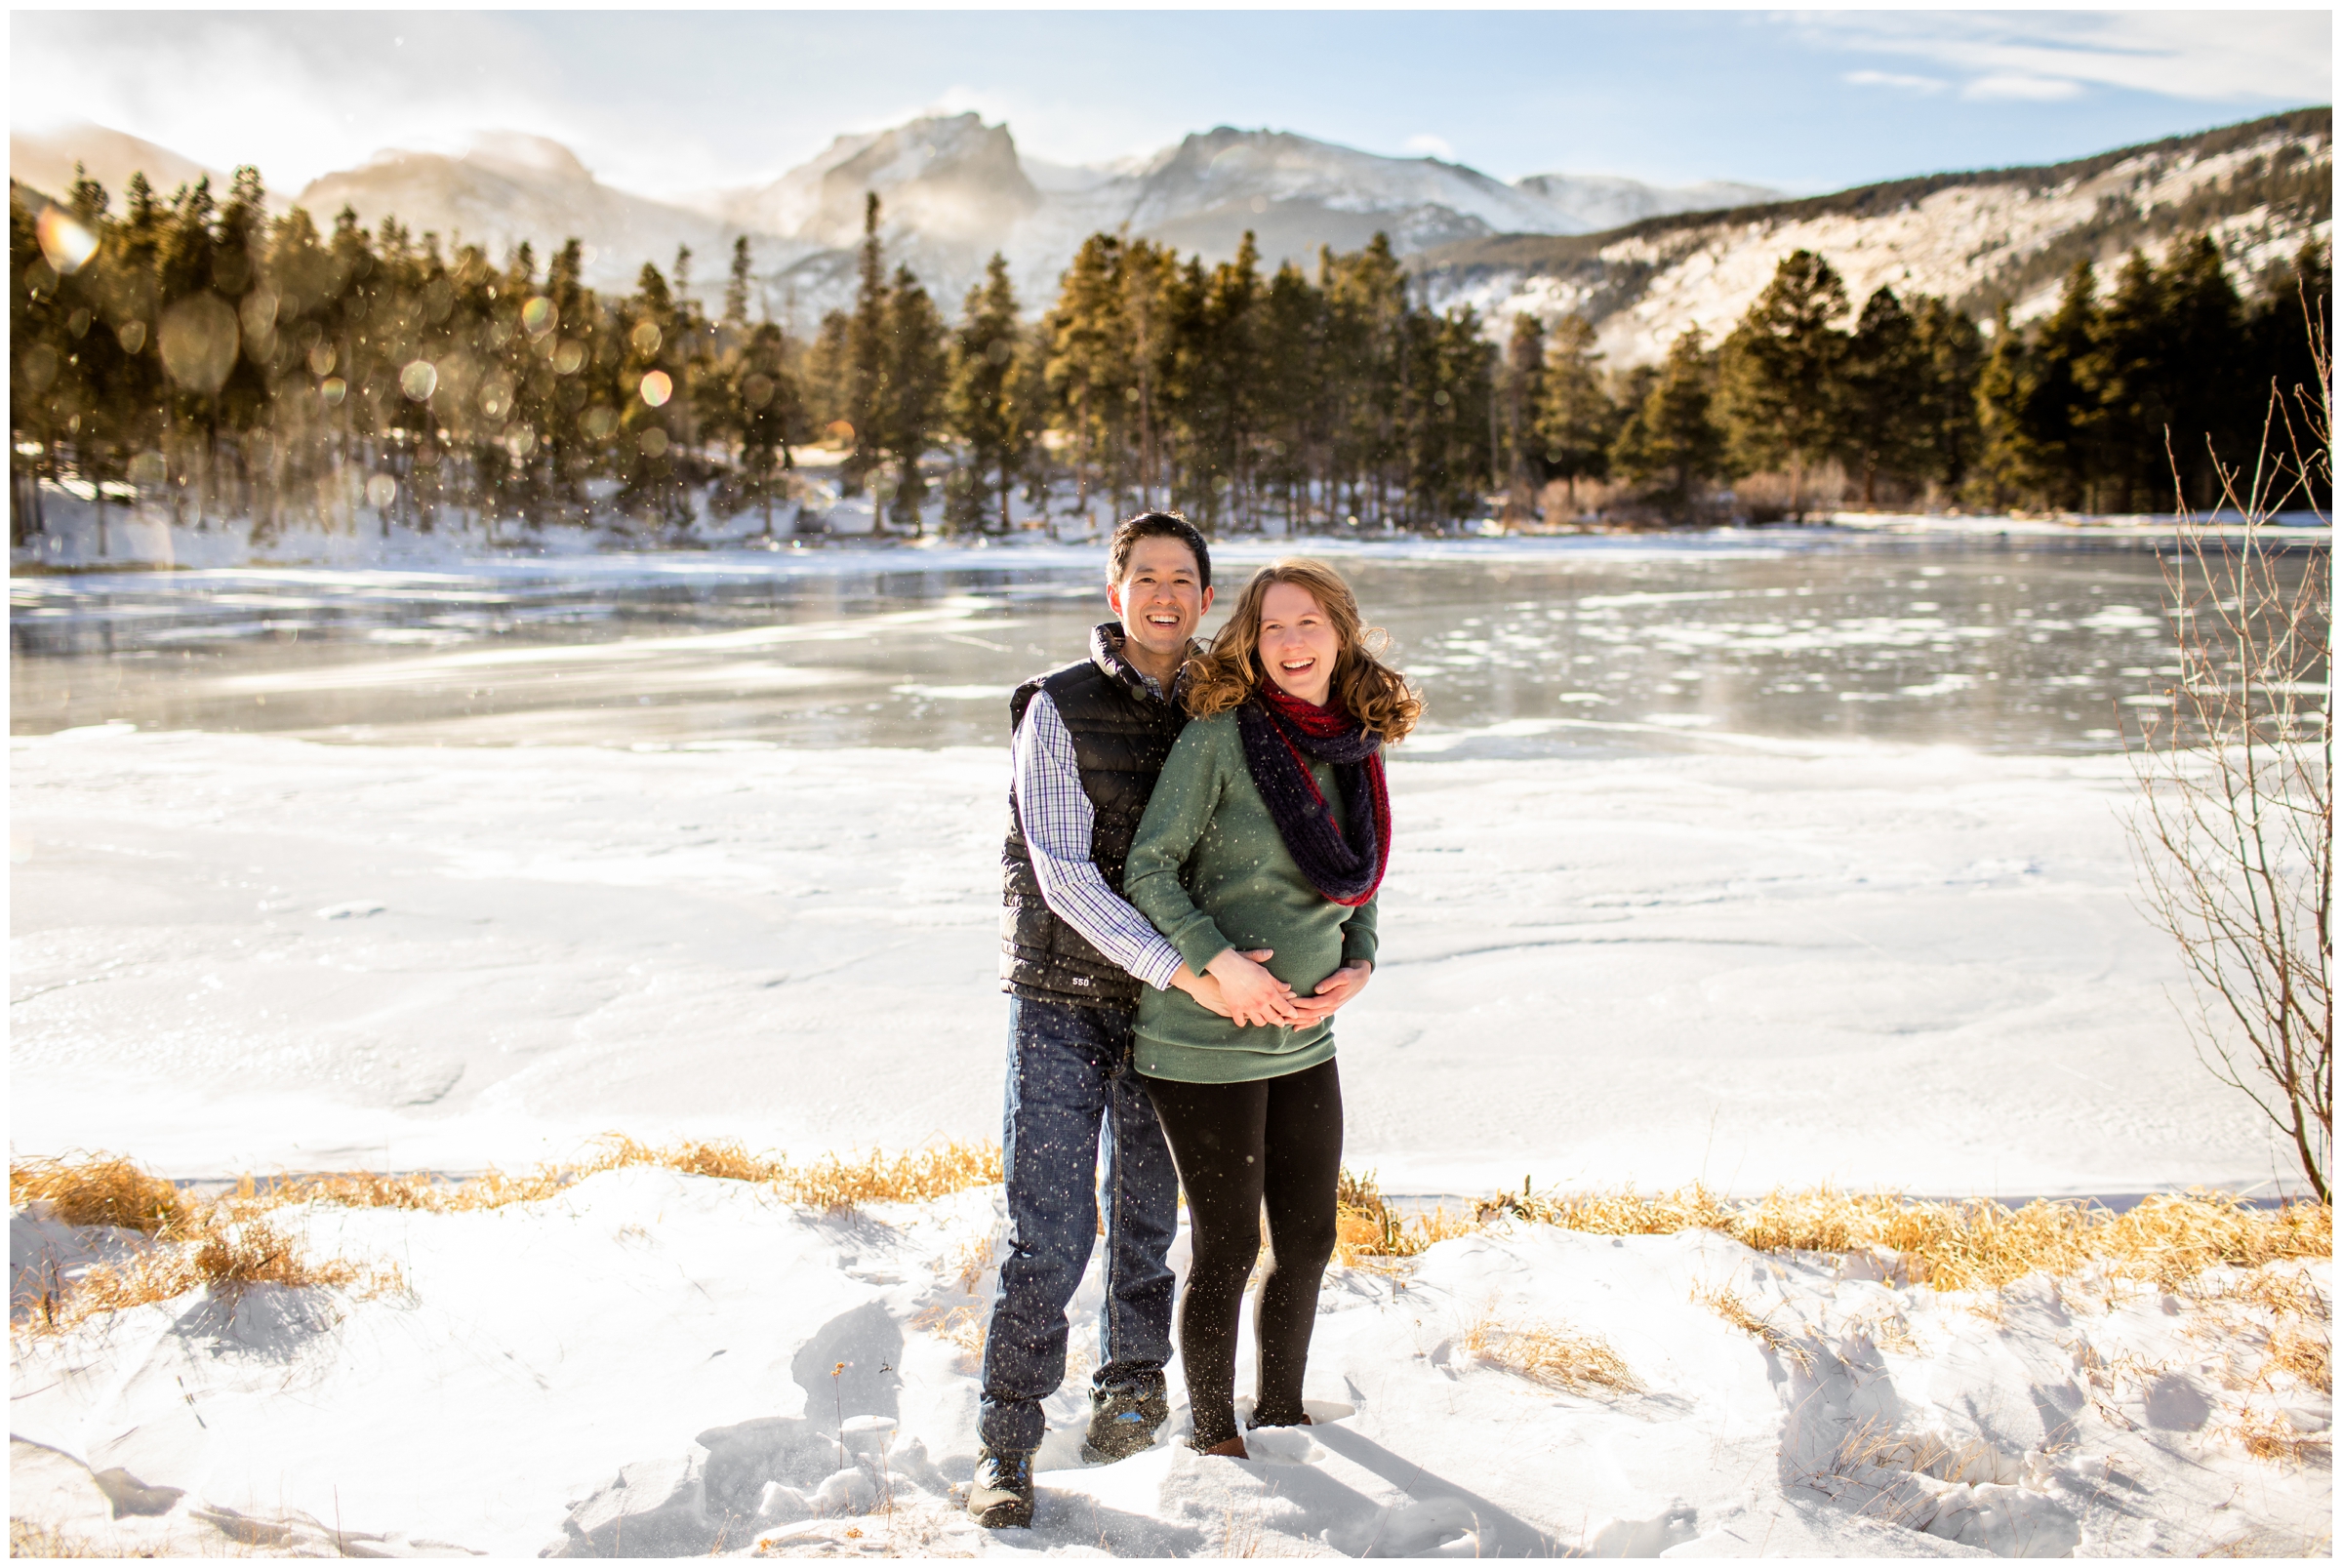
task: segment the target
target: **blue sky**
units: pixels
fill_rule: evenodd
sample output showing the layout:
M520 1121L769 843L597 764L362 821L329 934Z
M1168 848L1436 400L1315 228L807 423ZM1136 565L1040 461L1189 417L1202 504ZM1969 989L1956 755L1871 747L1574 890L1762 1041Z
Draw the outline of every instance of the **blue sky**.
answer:
M1283 11L858 11L804 12L13 12L12 120L20 129L82 118L115 126L219 167L254 161L283 190L392 145L460 151L474 130L516 129L561 139L607 181L653 195L768 179L810 156L839 133L881 128L928 111L972 109L1008 124L1024 151L1062 162L1100 162L1151 150L1217 124L1281 129L1391 155L1436 154L1507 180L1543 172L1614 173L1668 183L1720 177L1809 192L1930 171L2054 160L2331 99L2332 12Z

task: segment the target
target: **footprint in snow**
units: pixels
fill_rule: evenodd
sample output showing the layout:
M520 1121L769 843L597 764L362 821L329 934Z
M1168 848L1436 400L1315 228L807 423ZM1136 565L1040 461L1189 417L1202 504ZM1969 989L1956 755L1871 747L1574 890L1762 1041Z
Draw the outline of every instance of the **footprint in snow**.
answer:
M325 906L316 911L317 917L328 920L362 918L384 912L386 905L379 902L360 900Z
M1310 1427L1257 1427L1245 1434L1247 1457L1258 1463L1299 1465L1308 1464L1321 1457L1325 1451L1312 1438Z
M1479 1555L1477 1521L1469 1506L1460 1500L1442 1497L1399 1508L1380 1522L1379 1528L1363 1550L1364 1555L1377 1558Z

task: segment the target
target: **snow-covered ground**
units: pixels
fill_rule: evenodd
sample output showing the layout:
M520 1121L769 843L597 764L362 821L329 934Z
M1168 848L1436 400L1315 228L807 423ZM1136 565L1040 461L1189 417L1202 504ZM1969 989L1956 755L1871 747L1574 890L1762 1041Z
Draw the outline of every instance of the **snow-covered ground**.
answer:
M276 1168L467 1169L564 1156L594 1132L730 1137L796 1152L996 1135L1004 1003L994 984L1004 750L814 750L708 741L669 748L352 746L110 726L12 740L12 1145L20 1155L113 1147L180 1177ZM1351 1160L1398 1192L1486 1193L1502 1186L1707 1183L1735 1192L1818 1182L1947 1195L2120 1194L2199 1183L2261 1188L2289 1167L2249 1106L2206 1081L2169 999L2174 955L2138 911L2120 823L2131 785L2120 757L2038 757L1698 733L1675 752L1501 758L1505 726L1410 742L1393 768L1398 848L1383 899L1383 968L1341 1024Z
M445 1214L318 1208L277 1215L313 1252L397 1266L402 1288L376 1297L258 1287L233 1303L196 1295L12 1340L12 1516L114 1549L583 1552L1805 1555L2298 1553L2330 1544L2330 1469L2246 1455L2245 1432L2322 1436L2331 1396L2265 1367L2271 1315L2224 1269L2178 1293L2101 1279L2027 1280L1998 1298L1936 1294L1863 1257L1759 1256L1713 1233L1607 1238L1514 1223L1329 1278L1307 1390L1322 1426L1262 1437L1253 1463L1200 1460L1177 1445L1184 1404L1156 1450L1103 1469L1073 1458L1100 1282L1083 1286L1071 1385L1053 1401L1035 1530L988 1535L954 1509L975 1450L971 1339L1002 1242L999 1190L823 1217L744 1185L639 1168L606 1172L536 1205ZM805 746L696 738L619 744L588 704L527 745L379 745L101 725L11 739L11 1152L116 1148L175 1177L355 1167L464 1172L571 1156L595 1133L731 1139L794 1154L996 1137L1004 1006L993 976L1005 751ZM1724 699L1660 703L1675 676L1550 716L1427 730L1393 760L1398 851L1385 890L1383 966L1340 1025L1351 1164L1414 1196L1688 1183L1747 1193L1822 1182L1936 1195L2130 1194L2198 1183L2270 1192L2289 1165L2251 1107L2208 1083L2173 1008L2174 955L2135 907L2121 757L1781 738ZM986 559L958 547L350 561L20 582L20 618L137 638L178 592L265 610L662 586ZM1714 640L1705 622L1612 623L1602 607L1682 586L1634 575L1689 558L1770 572L1846 536L1777 529L1681 538L1310 543L1360 565L1619 563L1625 578L1569 588L1590 647L1648 643L1673 670ZM1946 579L1915 564L1900 600L1842 604L1794 638L1841 690L1886 628L1953 670ZM1507 1370L1505 1347L1541 1329L1606 1342L1636 1387L1576 1394ZM2142 659L2153 619L2058 589L2103 648L1992 663L2049 691L2087 665ZM1557 648L1474 620L1409 653L1444 689ZM35 1207L12 1216L12 1300L128 1236L61 1228ZM1004 567L1096 571L1098 548L1027 543L996 552ZM846 632L793 623L684 638L764 651ZM997 632L971 595L944 595L888 615ZM1768 1347L1710 1307L1726 1290L1780 1337ZM639 647L581 642L563 660L635 669ZM2324 1261L2258 1276L2331 1291ZM264 696L334 671L267 672ZM446 657L544 660L535 646Z
M541 1204L482 1212L279 1211L317 1249L399 1266L406 1290L371 1300L260 1286L231 1307L193 1293L56 1337L12 1335L12 1515L117 1551L223 1555L235 1539L306 1554L795 1554L1862 1556L2322 1554L2330 1543L2330 1471L2244 1454L2244 1424L2321 1432L2331 1397L2263 1367L2270 1317L2218 1269L2182 1298L2137 1282L2026 1280L1997 1298L1913 1289L1867 1256L1758 1255L1710 1232L1611 1238L1519 1224L1445 1242L1406 1267L1330 1271L1305 1390L1317 1426L1252 1434L1253 1460L1202 1460L1177 1442L1188 1422L1175 1361L1173 1420L1154 1449L1108 1467L1075 1459L1100 1285L1095 1267L1076 1302L1072 1387L1052 1399L1032 1530L984 1532L954 1507L976 1450L974 1359L952 1334L982 1306L1001 1245L998 1189L825 1219L746 1185L643 1168L601 1174ZM1539 1329L1602 1341L1625 1365L1624 1387L1572 1393L1507 1369L1505 1346ZM1731 1326L1699 1298L1729 1292L1776 1334L1770 1345ZM2269 1265L2262 1277L2330 1288L2330 1265ZM20 1216L15 1242L57 1239Z

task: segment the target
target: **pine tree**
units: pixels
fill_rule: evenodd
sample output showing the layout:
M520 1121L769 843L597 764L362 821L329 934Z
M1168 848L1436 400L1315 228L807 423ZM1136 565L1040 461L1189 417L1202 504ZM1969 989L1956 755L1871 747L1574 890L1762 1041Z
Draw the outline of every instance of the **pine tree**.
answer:
M1169 489L1164 449L1166 392L1179 352L1178 308L1180 275L1175 257L1169 250L1136 238L1122 247L1119 314L1127 332L1129 377L1124 400L1133 417L1131 430L1140 506L1154 507L1158 494Z
M825 440L851 442L856 433L851 422L852 398L852 371L851 319L845 311L832 310L825 314L806 357L803 392L809 413Z
M1010 507L1014 477L1025 457L1011 398L1011 379L1019 348L1017 305L1005 259L996 252L989 261L985 283L970 289L951 349L946 411L951 432L963 444L981 495L983 474L993 473L999 531L1010 530ZM1065 336L1062 325L1052 338Z
M1678 515L1687 515L1700 482L1726 472L1727 438L1713 416L1718 368L1696 327L1677 336L1638 405L1630 413L1612 452L1612 464L1637 484L1656 478L1665 480L1658 497Z
M879 445L892 457L898 471L889 514L896 523L909 523L916 537L923 532L920 509L927 489L919 464L942 414L947 374L946 330L927 293L907 265L898 267L885 299L882 395L877 422Z
M1190 513L1211 527L1221 520L1247 521L1251 472L1248 433L1253 422L1258 371L1254 310L1262 293L1255 237L1246 230L1234 258L1214 267L1207 277L1191 271L1184 291L1191 301L1180 358L1181 417L1179 424Z
M798 394L787 366L786 342L780 327L767 321L754 328L732 367L731 402L736 411L741 466L747 478L746 496L763 506L765 536L772 537L773 503L783 489L782 475L795 465L788 448L790 426L798 417Z
M672 525L690 516L690 503L678 475L679 461L684 457L676 403L682 348L672 336L677 323L677 302L666 280L653 263L645 262L638 276L636 293L626 302L618 317L626 346L618 382L626 397L620 417L618 462L626 482L623 497L634 511L657 526Z
M723 307L722 322L726 327L744 331L747 324L747 301L752 272L752 261L749 238L742 233L735 239Z
M1264 483L1281 493L1283 517L1288 534L1302 531L1316 454L1326 446L1328 400L1324 383L1324 299L1289 261L1271 279L1261 309L1256 403L1259 434L1265 448L1261 472Z
M2207 233L2174 246L2156 276L2163 330L2158 374L2167 414L2167 440L2153 443L2152 455L2164 459L2153 489L2158 493L2176 482L2181 488L2180 501L2204 508L2217 503L2220 489L2215 460L2241 464L2258 445L2260 422L2246 413L2260 378L2249 369L2244 307L2227 274L2219 248Z
M2096 342L2098 310L2094 268L2085 259L2068 272L2058 308L2030 335L2014 327L2003 305L1978 387L1978 406L1985 443L1984 458L1996 499L2035 498L2054 506L2086 505L2098 471L2091 424L2095 402L2081 376Z
M2153 266L2142 253L2133 251L2118 274L2115 288L2090 319L2084 349L2074 357L2074 377L2080 392L2074 423L2088 435L2094 476L2105 488L2104 498L2125 511L2168 485L2169 461L2160 449L2172 416L2171 389L2161 374L2167 326L2163 316L2164 299Z
M1849 310L1844 284L1827 261L1813 252L1798 249L1780 262L1774 276L1720 348L1718 411L1737 465L1750 470L1785 466L1791 481L1791 513L1800 515L1804 472L1830 456L1841 425L1842 370L1849 340L1833 324Z
M1618 436L1622 416L1603 386L1593 326L1582 317L1571 314L1558 323L1549 344L1535 436L1548 473L1566 481L1570 507L1576 508L1576 483L1581 479L1600 479L1608 473L1609 449Z
M1939 296L1916 295L1911 309L1919 366L1918 394L1913 416L1924 451L1918 475L1939 482L1945 494L1958 496L1976 460L1980 444L1977 388L1986 354L1985 342L1976 323Z
M1093 463L1103 459L1111 464L1118 456L1127 413L1123 390L1132 385L1133 348L1121 307L1123 248L1113 236L1098 233L1085 240L1062 277L1058 301L1046 319L1049 348L1044 373L1064 424L1072 438L1076 509L1087 514Z
M1542 323L1534 315L1515 313L1502 370L1498 398L1502 423L1502 471L1508 491L1507 511L1514 519L1526 519L1544 478L1537 426L1545 396L1546 339ZM1492 468L1501 461L1497 454L1491 454Z
M879 228L881 209L876 192L866 193L864 235L858 262L858 290L846 336L846 394L841 417L853 426L853 451L841 470L841 486L845 494L859 494L868 475L880 466L885 457L883 432L888 324L886 319L888 297Z
M1882 472L1903 480L1923 474L1927 462L1926 440L1920 418L1927 369L1915 323L1891 290L1881 285L1865 303L1846 352L1844 364L1844 423L1839 448L1861 476L1861 502L1866 507L1877 503L1877 481Z

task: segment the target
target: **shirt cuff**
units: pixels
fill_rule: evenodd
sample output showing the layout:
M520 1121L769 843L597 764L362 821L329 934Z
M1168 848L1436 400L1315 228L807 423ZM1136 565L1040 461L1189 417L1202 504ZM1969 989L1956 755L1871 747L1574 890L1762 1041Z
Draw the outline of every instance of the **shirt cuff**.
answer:
M1353 963L1362 962L1372 965L1376 960L1378 945L1375 932L1348 931L1345 936L1342 957L1345 966Z
M1171 941L1181 957L1192 971L1199 975L1204 974L1207 964L1233 946L1209 919L1199 919L1192 927Z
M1176 948L1160 937L1139 955L1130 967L1129 973L1157 991L1167 991L1184 961Z

